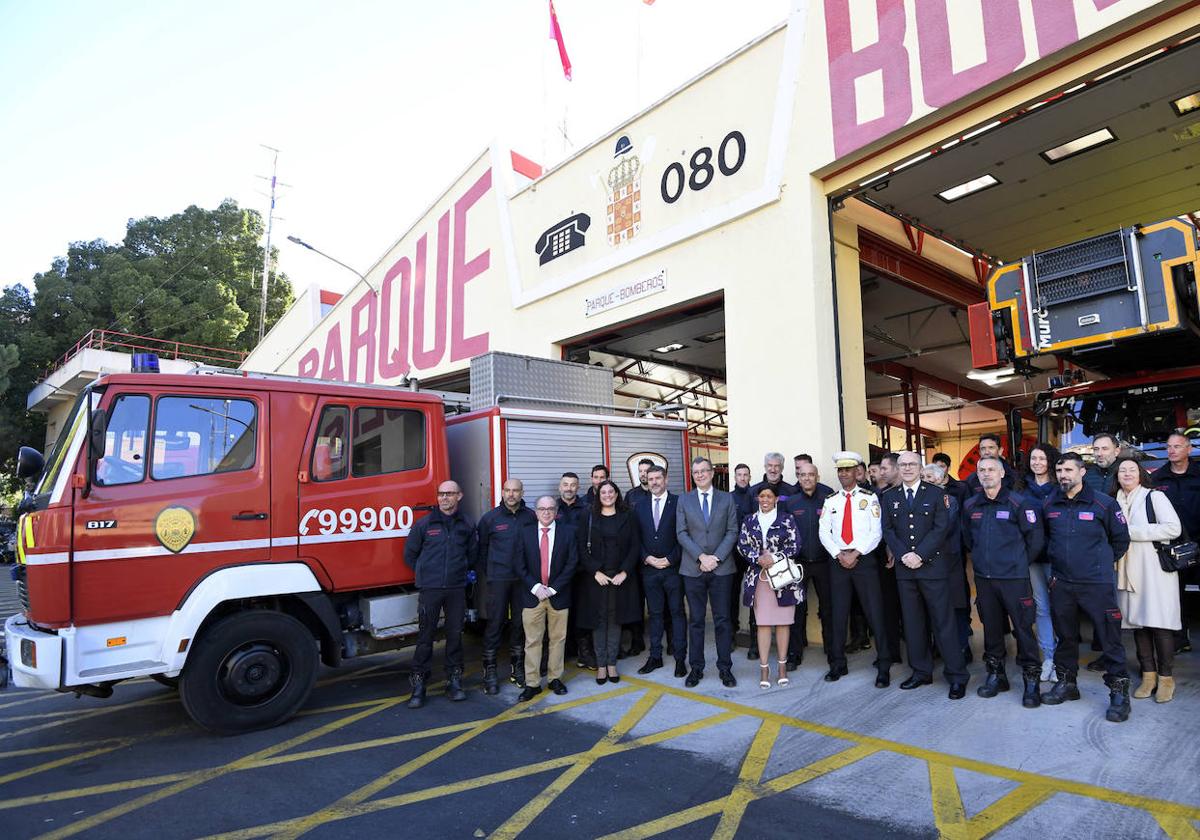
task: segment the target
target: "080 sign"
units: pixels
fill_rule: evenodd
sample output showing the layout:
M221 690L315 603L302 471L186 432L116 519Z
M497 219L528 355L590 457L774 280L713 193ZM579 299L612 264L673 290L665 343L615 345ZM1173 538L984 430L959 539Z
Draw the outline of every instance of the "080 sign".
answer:
M681 198L686 189L698 192L709 186L715 180L717 171L723 176L731 176L737 173L744 164L747 150L745 136L739 131L733 130L724 137L715 152L711 146L702 146L691 154L686 170L683 163L676 161L667 166L662 175L660 186L661 197L666 204L673 204Z

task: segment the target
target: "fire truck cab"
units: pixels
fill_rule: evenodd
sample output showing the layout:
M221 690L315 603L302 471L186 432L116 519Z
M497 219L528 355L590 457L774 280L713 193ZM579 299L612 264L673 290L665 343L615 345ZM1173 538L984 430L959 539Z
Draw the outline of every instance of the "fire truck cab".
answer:
M108 696L116 682L145 675L177 686L185 708L199 724L221 733L272 726L291 716L308 697L320 661L336 666L344 656L380 648L416 627L414 576L402 559L403 540L421 510L434 503L437 484L449 476L443 404L439 396L392 388L245 375L166 375L133 373L103 376L83 392L48 458L23 449L18 474L35 483L22 505L18 546L18 588L23 610L4 624L15 685Z

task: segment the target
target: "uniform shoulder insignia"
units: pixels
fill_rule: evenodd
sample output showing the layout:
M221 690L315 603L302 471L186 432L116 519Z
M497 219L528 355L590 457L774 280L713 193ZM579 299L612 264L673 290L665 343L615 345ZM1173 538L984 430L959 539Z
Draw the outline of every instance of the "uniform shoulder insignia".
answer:
M869 496L875 496L876 494L874 490L866 487L860 486L859 488L862 493Z
M950 496L947 494L943 494L943 500L945 506L948 510L951 506Z

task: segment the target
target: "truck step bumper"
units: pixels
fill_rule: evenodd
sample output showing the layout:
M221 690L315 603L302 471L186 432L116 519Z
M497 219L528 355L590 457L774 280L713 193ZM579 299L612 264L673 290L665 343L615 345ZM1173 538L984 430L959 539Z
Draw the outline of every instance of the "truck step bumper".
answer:
M7 655L13 676L12 683L17 687L51 689L60 688L63 645L63 639L56 635L32 629L23 614L15 614L6 620L4 629Z

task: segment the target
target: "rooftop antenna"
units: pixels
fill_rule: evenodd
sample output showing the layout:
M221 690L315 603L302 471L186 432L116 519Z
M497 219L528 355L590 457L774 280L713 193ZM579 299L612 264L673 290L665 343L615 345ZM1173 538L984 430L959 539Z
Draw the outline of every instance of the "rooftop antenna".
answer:
M277 186L291 186L277 181L277 163L280 150L265 144L258 144L263 148L271 152L273 156L272 167L272 173L269 179L265 176L256 176L264 180L268 180L270 184L269 203L269 210L267 216L266 237L264 251L264 257L260 311L259 342L263 340L265 332L265 323L267 308L269 272L271 248L271 239L276 201L276 194Z

